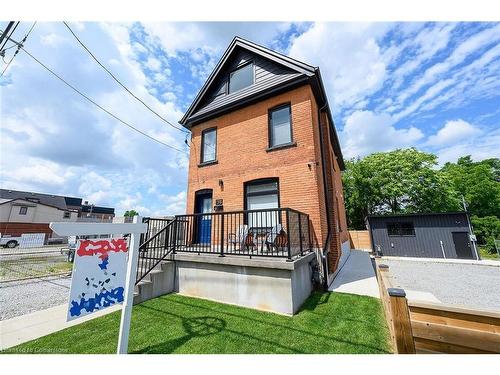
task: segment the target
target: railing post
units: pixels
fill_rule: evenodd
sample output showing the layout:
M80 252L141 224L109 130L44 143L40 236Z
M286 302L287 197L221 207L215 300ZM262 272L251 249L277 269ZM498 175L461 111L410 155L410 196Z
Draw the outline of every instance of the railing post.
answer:
M173 236L172 241L173 245L172 249L172 253L175 254L176 254L177 236L177 225L178 221L176 216L174 219L173 228L173 233L174 231L172 238Z
M303 242L302 235L301 218L302 214L298 214L298 219L299 233L300 251L300 255L303 256Z
M409 310L406 297L406 294L404 290L399 288L387 288L387 292L390 300L390 307L394 332L394 340L396 352L400 354L415 354L415 348L410 318Z
M311 230L311 225L309 216L307 213L306 218L307 222L308 238L308 250L311 251L312 251L312 247Z
M291 252L290 235L289 216L289 209L287 208L285 212L286 212L286 222L287 232L286 230L287 236L288 255L288 260L290 261L292 257L291 256Z
M224 213L221 213L221 220L219 221L221 226L220 233L220 241L219 239L220 245L220 257L224 257Z

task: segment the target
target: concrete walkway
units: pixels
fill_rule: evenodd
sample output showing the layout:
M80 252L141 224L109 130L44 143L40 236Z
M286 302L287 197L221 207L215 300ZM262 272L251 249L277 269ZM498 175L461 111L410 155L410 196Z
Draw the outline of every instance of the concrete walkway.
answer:
M330 291L337 292L346 293L369 296L379 298L379 291L378 284L375 273L369 253L361 250L351 250L349 257L333 281L329 288Z
M82 318L76 319L70 322L66 322L68 304L63 304L44 310L39 311L5 320L0 322L0 350L6 349L20 344L84 322L112 312L121 309L121 305L116 305Z

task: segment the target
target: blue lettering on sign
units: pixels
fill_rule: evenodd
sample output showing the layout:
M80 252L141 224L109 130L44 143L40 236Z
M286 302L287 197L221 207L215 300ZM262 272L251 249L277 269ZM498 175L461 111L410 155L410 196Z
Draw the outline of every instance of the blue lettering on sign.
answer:
M75 300L71 301L71 305L70 312L71 316L80 316L83 309L87 312L92 312L99 309L103 307L107 307L116 303L123 302L124 298L124 287L118 287L108 291L103 291L98 294L96 292L95 296L88 299L80 298L79 302Z
M109 264L109 256L106 256L106 258L105 256L103 260L102 258L102 263L99 263L98 266L99 266L101 270L107 269L107 265Z

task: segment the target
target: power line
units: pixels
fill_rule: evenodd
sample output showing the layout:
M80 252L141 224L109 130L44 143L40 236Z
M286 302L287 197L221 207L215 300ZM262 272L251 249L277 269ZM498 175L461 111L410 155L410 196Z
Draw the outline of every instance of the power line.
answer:
M189 133L189 132L173 124L168 120L162 116L149 106L141 99L137 96L120 81L109 69L105 67L89 49L79 38L74 31L70 27L67 22L63 21L63 23L68 29L78 42L90 55L114 80L132 96L137 100L144 106L159 118L174 128L182 132Z
M144 136L156 142L179 152L186 153L185 151L163 142L138 129L129 123L123 120L96 102L91 98L79 90L39 60L28 51L19 43L14 41L12 38L8 38L17 44L24 53L25 53L54 76L77 93L106 113L118 121L123 124Z
M19 25L20 21L17 21L17 23L14 21L10 21L8 25L0 37L0 41L1 47L0 45L0 50L1 52L4 48L8 40L8 37L12 36L18 25ZM10 29L13 27L11 26L14 26L14 28L11 32ZM14 25L15 22L15 27Z
M32 31L37 21L35 21L29 30L20 43L18 43L14 41L10 37L12 33L8 36L7 37L6 41L9 40L13 41L16 44L6 49L9 49L17 45L17 48L15 52L9 61L0 75L0 79L4 75L6 71L18 53L23 44L25 43L28 37ZM14 31L17 26L16 24L16 26L13 31Z

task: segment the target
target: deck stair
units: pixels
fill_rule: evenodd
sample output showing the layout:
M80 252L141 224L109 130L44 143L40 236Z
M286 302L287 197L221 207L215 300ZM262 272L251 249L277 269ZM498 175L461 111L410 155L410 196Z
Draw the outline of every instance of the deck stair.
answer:
M161 227L156 226L156 233L147 233L139 248L139 256L136 277L136 283L134 291L134 304L143 302L150 299L173 292L174 287L175 265L173 260L170 260L173 249L173 245L171 241L174 220L167 220L163 223L160 223Z

